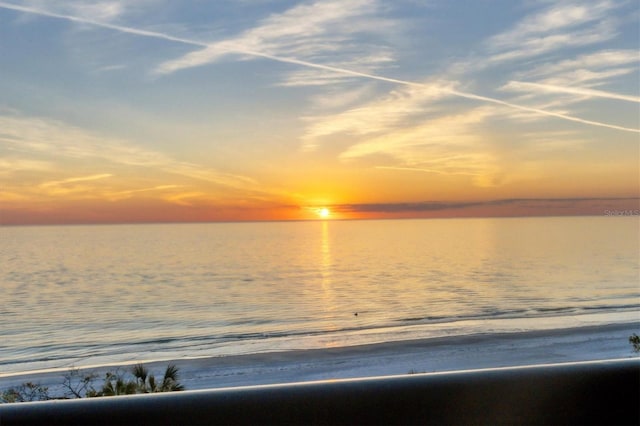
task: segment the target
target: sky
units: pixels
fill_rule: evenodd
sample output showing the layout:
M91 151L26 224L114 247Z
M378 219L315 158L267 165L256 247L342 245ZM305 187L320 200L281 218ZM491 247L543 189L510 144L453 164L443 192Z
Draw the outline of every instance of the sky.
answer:
M322 0L318 1L256 0L178 1L154 0L0 0L0 225L438 217L576 215L638 212L640 205L640 6L637 0L568 1L514 0Z

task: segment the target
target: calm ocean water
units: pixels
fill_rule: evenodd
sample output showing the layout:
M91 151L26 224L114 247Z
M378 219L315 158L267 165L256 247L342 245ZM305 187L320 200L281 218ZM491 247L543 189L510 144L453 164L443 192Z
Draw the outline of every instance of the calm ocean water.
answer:
M639 234L640 222L637 217L567 217L545 218L357 221L22 227L0 227L0 281L3 295L0 307L0 374L31 370L151 360L338 346L440 336L582 326L637 320L640 306Z

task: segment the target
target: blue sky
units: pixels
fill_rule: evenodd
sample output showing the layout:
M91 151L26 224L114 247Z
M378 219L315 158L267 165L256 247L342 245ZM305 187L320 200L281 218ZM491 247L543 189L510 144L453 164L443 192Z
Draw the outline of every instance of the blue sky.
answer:
M425 206L442 204L432 211L447 215L446 206L514 206L498 200L540 200L537 210L469 210L467 214L558 214L554 199L569 213L595 213L604 207L637 208L639 192L640 9L637 1L384 1L370 0L310 1L20 1L0 1L0 223L28 223L278 219L310 219L320 207L331 206L335 217L358 217L359 210L373 217L407 208L406 215L425 215Z

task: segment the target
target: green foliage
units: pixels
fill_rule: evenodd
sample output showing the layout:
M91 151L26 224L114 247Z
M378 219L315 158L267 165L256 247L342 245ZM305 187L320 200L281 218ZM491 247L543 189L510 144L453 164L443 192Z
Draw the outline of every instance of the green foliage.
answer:
M131 380L126 380L123 374L116 370L116 373L108 372L106 373L102 390L90 396L113 396L133 394L138 393L137 390L136 382Z
M634 352L640 352L640 336L639 336L635 333L633 333L629 338L629 342L633 347Z
M146 368L141 364L139 364L134 367L132 372L135 378L137 387L137 393L144 393L167 392L184 390L184 386L178 382L178 368L173 364L169 364L166 369L161 383L157 383L155 377L149 374Z
M161 382L157 382L154 375L150 374L145 366L141 364L136 364L129 373L134 377L130 377L124 372L119 371L106 373L103 386L99 391L92 388L86 393L86 397L112 396L145 393L149 393L179 391L184 390L184 386L178 382L178 368L172 364L168 364Z

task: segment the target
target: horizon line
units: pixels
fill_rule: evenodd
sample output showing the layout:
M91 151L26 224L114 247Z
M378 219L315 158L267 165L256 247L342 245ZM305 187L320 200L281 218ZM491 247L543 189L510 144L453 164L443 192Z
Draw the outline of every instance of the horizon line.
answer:
M500 215L496 214L461 216L436 216L432 217L418 216L383 217L326 218L292 219L267 219L205 220L147 221L116 221L62 222L40 223L0 223L0 228L27 227L81 226L119 226L142 225L187 225L210 224L238 224L263 223L330 222L372 221L417 220L454 220L477 219L503 219L550 218L611 217L640 217L640 209L638 213L628 214L618 214L608 215L604 213L536 214L514 214Z

